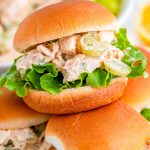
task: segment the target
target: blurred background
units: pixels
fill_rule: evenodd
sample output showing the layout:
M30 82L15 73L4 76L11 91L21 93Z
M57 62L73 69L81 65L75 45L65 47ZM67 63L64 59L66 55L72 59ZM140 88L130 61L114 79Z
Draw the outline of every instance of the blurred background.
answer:
M25 17L32 13L33 12L47 5L59 2L64 0L0 0L0 73L4 72L13 62L14 59L20 55L13 49L13 38L16 31L19 25ZM120 27L124 27L128 29L128 36L132 43L138 46L143 47L149 49L150 43L150 4L149 0L91 0L101 4L109 9L118 19L118 23Z

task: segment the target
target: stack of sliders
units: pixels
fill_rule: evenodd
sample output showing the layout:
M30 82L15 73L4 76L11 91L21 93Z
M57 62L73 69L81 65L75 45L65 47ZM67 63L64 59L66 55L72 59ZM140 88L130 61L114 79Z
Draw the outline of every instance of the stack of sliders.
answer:
M147 60L143 53L135 47L131 45L127 38L125 29L118 29L115 17L106 9L100 5L94 2L74 0L75 1L68 1L48 6L39 10L28 17L23 21L15 35L14 42L14 48L23 54L17 59L9 70L0 77L0 88L4 86L8 90L14 91L18 97L22 97L25 103L32 109L40 113L51 114L45 133L45 142L42 150L52 149L59 150L122 150L148 150L150 147L150 127L147 121L134 110L122 102L118 101L121 97L127 84L128 78L134 78L145 75ZM38 124L34 122L25 126L18 126L14 124L13 128L23 128ZM9 126L2 129L9 129ZM5 108L5 104L0 107ZM13 104L11 108L16 107Z
M50 116L45 114L41 114L32 110L25 105L22 100L16 96L14 92L10 92L3 89L3 94L0 98L0 150L65 150L105 150L145 150L149 150L150 127L146 120L141 116L134 110L122 102L121 101L117 101L104 107L86 112L79 113L79 114L70 115L52 116L49 120ZM49 119L47 127L45 122Z

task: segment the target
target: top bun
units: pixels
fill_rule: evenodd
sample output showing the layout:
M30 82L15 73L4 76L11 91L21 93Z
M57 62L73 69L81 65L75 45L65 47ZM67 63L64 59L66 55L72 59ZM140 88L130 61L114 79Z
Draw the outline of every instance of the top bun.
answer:
M78 0L74 0L72 1L68 1L50 5L34 13L25 19L20 26L17 32L16 33L14 40L14 47L17 51L22 52L30 49L36 45L39 44L64 37L78 33L88 32L92 31L111 30L115 30L117 26L116 19L112 13L105 8L100 5L96 3L85 0L80 1Z
M49 115L45 114L42 114L34 111L29 108L24 104L23 100L17 97L14 92L10 92L3 89L4 94L2 95L0 95L0 130L9 129L13 129L24 128L40 124L47 121L49 119Z

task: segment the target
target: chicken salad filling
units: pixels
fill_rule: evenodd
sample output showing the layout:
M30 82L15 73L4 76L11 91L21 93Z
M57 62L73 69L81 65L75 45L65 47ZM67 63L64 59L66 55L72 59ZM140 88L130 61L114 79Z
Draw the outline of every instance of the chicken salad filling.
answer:
M41 124L41 125L31 127L31 128L18 129L14 130L4 130L0 131L0 149L3 150L22 150L30 149L35 150L47 150L52 146L45 144L44 136L45 126L46 126L45 124Z
M48 91L49 93L54 94L58 93L64 89L69 88L76 88L87 85L94 87L107 86L113 78L118 77L129 77L133 78L147 74L145 73L146 65L147 61L144 55L135 47L131 45L127 38L125 29L120 29L117 34L113 31L102 31L83 33L78 34L62 38L57 40L51 41L38 45L33 49L29 51L24 53L24 55L17 59L12 67L1 77L0 82L0 88L5 83L6 88L16 91L17 95L23 97L26 95L26 87L29 87L35 89ZM13 81L9 80L14 76ZM17 81L18 84L13 83Z

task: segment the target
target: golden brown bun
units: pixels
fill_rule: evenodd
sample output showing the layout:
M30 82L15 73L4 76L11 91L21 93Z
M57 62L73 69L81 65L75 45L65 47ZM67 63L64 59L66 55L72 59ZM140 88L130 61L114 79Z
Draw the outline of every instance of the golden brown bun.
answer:
M29 127L35 125L42 123L48 120L49 119L49 115L45 114L42 114L34 111L29 108L24 104L23 100L17 97L14 92L8 92L7 90L3 89L4 94L2 95L0 95L0 130L5 129L13 129Z
M24 98L25 103L34 110L45 113L54 114L67 114L80 112L89 110L103 106L119 99L122 95L124 90L127 83L127 77L122 77L124 78L120 78L114 79L110 85L106 87L96 88L94 88L87 86L76 89L67 89L62 91L61 93L53 95L48 93L49 92L33 90L29 89L28 91L28 95Z
M129 81L122 98L124 101L124 102L128 104L134 108L139 112L144 108L146 107L150 107L150 76L146 79L143 78L145 77L140 77L136 79L129 79ZM148 63L146 72L147 71L150 75L150 51L145 50L141 49L142 51L148 59Z
M148 143L147 142L150 138L150 126L146 120L135 111L128 106L123 103L118 101L104 107L87 112L73 115L55 116L51 117L48 123L46 130L45 136L47 142L52 144L57 150L144 150L144 146Z
M70 0L72 1L68 1L51 5L48 6L34 13L25 19L21 25L20 26L15 36L14 41L14 47L17 51L21 52L31 47L31 46L39 44L48 41L53 40L77 33L92 31L105 30L115 30L117 25L116 24L116 20L112 13L107 10L107 9L96 3L85 0L79 1L81 0Z

